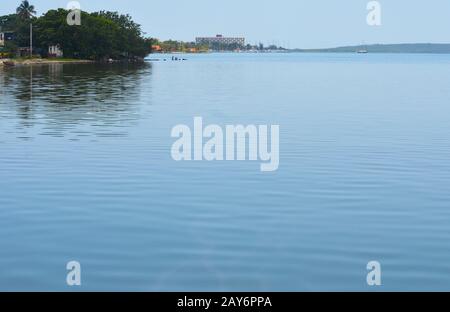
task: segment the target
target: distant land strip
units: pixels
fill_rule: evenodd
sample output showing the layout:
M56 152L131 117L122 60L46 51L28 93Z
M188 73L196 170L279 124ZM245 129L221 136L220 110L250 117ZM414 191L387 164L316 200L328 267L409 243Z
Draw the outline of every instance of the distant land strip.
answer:
M450 54L450 44L439 44L423 43L425 44L417 43L412 44L375 44L369 45L347 46L333 48L317 49L292 49L288 51L293 52L306 52L311 53L316 52L325 53L323 52L338 53L354 53L360 51L366 51L369 53L425 53L446 54Z

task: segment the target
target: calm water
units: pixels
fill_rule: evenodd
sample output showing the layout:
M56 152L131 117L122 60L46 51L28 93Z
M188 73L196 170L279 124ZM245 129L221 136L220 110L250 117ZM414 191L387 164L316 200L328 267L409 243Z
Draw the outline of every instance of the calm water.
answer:
M259 290L263 291L332 290L372 290L366 285L367 263L373 259L382 262L382 290L450 290L450 56L428 55L406 55L294 54L286 55L213 54L209 55L189 55L186 62L156 62L141 66L61 65L0 69L0 290L74 290L66 285L66 262L78 260L82 267L82 290ZM206 124L280 124L280 169L275 173L261 173L256 162L174 162L170 155L172 126L182 123L192 125L194 116L202 116Z

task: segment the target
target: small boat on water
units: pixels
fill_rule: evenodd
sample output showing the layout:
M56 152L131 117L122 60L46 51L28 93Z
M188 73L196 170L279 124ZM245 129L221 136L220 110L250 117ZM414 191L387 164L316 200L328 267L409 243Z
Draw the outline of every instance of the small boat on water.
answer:
M367 50L363 49L359 50L356 52L359 54L366 54L369 52Z

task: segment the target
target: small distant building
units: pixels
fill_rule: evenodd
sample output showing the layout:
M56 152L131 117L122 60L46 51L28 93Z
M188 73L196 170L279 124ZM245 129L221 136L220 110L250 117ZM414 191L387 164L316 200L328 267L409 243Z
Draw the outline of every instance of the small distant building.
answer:
M51 45L53 46L49 46L48 51L48 57L55 58L59 58L63 57L63 52L60 46L58 45Z
M1 32L0 33L0 45L1 47L5 46L6 42L14 40L14 33L10 31L3 31Z
M241 37L225 37L219 34L214 37L197 37L196 40L196 44L201 45L230 45L245 46L245 38Z
M152 51L158 52L162 51L162 49L160 45L152 45Z

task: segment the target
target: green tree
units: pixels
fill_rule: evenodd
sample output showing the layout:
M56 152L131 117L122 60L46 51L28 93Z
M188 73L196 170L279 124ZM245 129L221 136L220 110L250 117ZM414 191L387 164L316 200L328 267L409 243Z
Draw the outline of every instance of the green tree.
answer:
M36 33L37 43L44 51L48 46L59 44L63 51L66 57L98 60L113 59L123 59L144 58L150 51L151 47L151 43L141 36L140 26L134 23L129 16L125 16L110 12L102 13L93 13L81 12L82 26L71 26L66 23L66 17L69 12L60 8L59 10L50 10L36 21Z
M30 22L34 27L34 46L44 57L50 45L60 45L66 57L98 60L111 59L141 59L151 52L151 47L153 40L144 38L141 26L133 21L130 15L122 15L116 12L103 11L94 13L81 12L82 22L81 26L74 26L68 25L67 20L68 11L63 9L51 10L40 17L34 17L35 9L28 1L23 1L17 9L17 13L0 17L0 28L14 32L14 41L12 47L29 46Z
M17 22L16 22L18 17L17 14L9 14L11 15L0 16L0 29L6 31L10 31L14 30Z
M35 7L28 2L30 1L24 0L17 9L16 12L19 17L24 20L28 20L32 18L35 13L36 15Z

